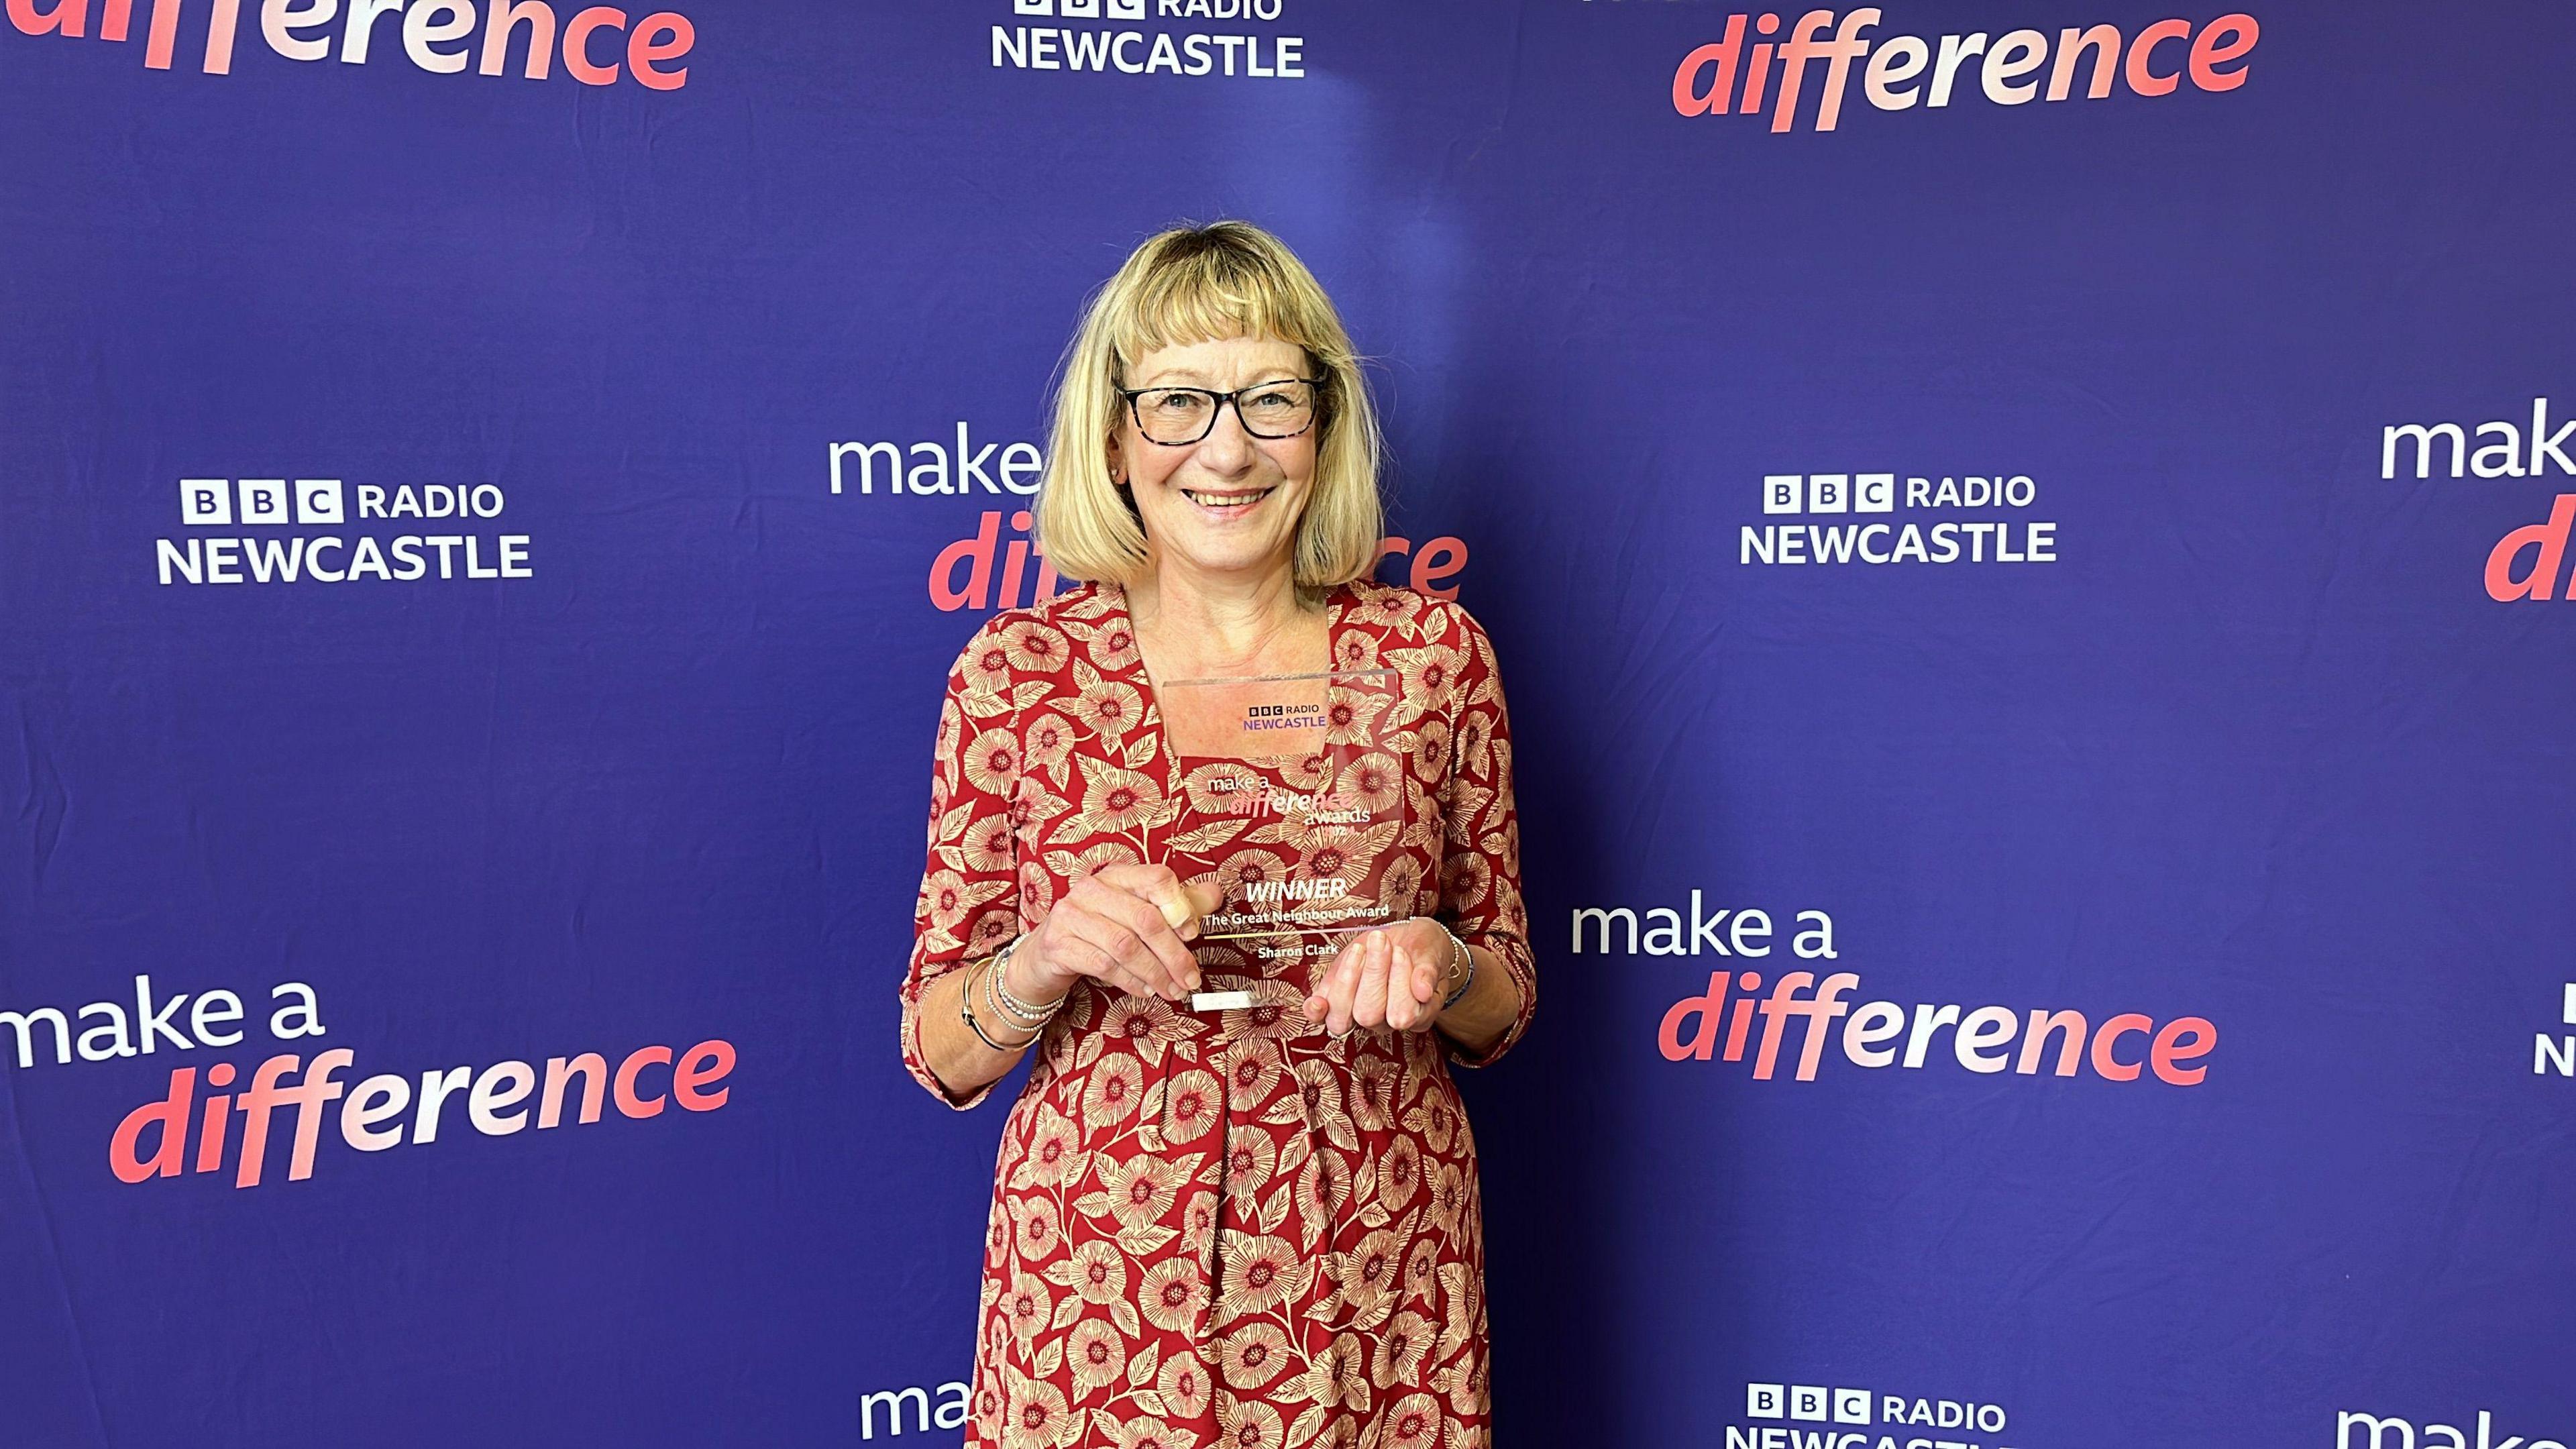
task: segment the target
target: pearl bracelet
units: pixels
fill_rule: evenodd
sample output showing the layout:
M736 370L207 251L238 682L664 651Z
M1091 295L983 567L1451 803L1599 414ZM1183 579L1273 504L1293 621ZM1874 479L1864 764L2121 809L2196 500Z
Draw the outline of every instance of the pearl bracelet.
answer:
M1030 1033L1019 1042L996 1042L976 1017L971 1007L978 982L971 977L962 985L959 1001L960 1018L981 1042L995 1052L1008 1054L1024 1050L1042 1036L1044 1027L1062 1007L1069 994L1044 1009L1034 1008L1001 985L1000 978L1009 958L1026 935L1015 938L987 961L982 970L981 984L989 1003L1008 1025Z
M961 1020L981 1042L994 1052L1007 1055L1023 1050L1037 1039L1035 1032L1025 1040L1015 1043L998 1042L992 1038L974 1015L972 1004L976 984L971 976L961 984L958 1007Z
M1019 997L1008 988L1004 978L1009 960L1026 937L1025 933L1005 945L993 958L987 975L997 1004L1020 1023L1041 1026L1063 1008L1069 993L1044 1006L1034 1005Z

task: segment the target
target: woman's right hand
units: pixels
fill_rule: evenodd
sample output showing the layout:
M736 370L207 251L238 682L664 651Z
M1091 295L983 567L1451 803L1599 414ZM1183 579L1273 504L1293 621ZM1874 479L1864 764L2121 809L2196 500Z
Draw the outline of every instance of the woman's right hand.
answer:
M1010 957L1004 984L1016 995L1034 1004L1051 1003L1069 991L1078 978L1089 977L1125 992L1177 1001L1200 986L1200 974L1188 942L1198 935L1200 918L1222 904L1222 894L1213 884L1185 885L1173 871L1162 865L1124 864L1109 866L1076 880Z

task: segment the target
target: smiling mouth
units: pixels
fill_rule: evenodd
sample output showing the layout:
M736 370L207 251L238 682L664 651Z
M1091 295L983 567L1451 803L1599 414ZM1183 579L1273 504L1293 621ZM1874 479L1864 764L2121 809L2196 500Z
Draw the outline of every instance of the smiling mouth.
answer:
M1183 495L1195 504L1213 511L1240 511L1249 508L1268 496L1274 489L1264 488L1250 491L1221 493L1198 490L1182 489Z

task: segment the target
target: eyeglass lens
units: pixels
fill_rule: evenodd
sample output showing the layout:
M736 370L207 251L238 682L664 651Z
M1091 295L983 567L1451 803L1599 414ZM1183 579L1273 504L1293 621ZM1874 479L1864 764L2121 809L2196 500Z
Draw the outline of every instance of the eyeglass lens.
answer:
M1150 441L1171 444L1195 442L1211 432L1220 394L1189 388L1142 389L1130 399L1139 428ZM1234 405L1246 431L1256 437L1273 438L1295 436L1311 424L1314 412L1314 386L1301 380L1285 380L1255 385L1235 394Z

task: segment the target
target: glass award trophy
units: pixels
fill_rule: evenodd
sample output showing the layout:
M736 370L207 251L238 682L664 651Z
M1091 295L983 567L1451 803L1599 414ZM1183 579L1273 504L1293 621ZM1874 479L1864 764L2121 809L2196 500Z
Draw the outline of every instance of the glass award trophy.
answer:
M1399 743L1400 677L1392 668L1296 675L1184 680L1156 686L1157 700L1179 778L1178 806L1156 846L1161 860L1186 881L1211 881L1222 891L1222 905L1200 923L1204 982L1239 975L1241 988L1194 992L1193 1010L1232 1010L1303 1002L1313 970L1338 952L1345 936L1410 914L1417 881L1399 847L1406 807L1405 753Z

